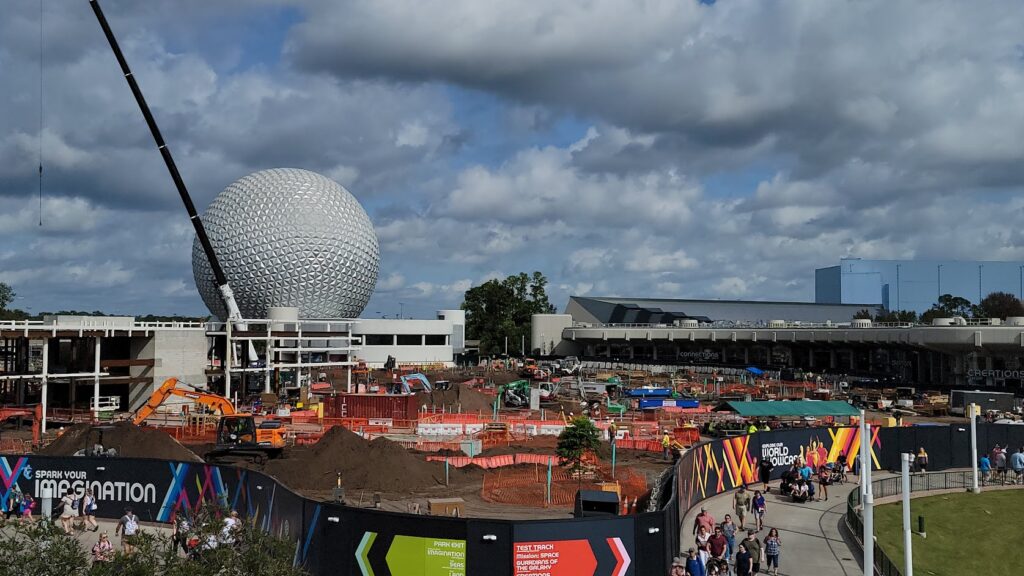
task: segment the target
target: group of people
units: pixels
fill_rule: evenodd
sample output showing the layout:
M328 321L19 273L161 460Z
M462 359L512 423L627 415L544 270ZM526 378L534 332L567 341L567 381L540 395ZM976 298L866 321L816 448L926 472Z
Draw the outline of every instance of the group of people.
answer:
M138 518L129 506L116 525L115 534L121 537L122 550L124 554L133 554L137 548L140 528ZM99 536L97 543L93 546L91 551L94 563L102 563L114 561L115 549L109 537L108 533L104 531Z
M66 534L71 535L75 529L84 530L95 532L99 529L95 516L98 504L92 489L86 489L82 495L68 488L63 494L59 504L60 508L60 524Z
M982 455L979 462L979 471L983 485L997 482L1002 485L1009 484L1019 484L1024 483L1024 447L1015 448L1013 452L1008 454L1010 447L996 444L990 455ZM1008 473L1013 472L1013 477Z
M33 519L33 512L37 503L30 492L23 492L16 482L10 489L6 498L0 501L0 511L3 515L3 519L4 523L11 520L12 516L21 522L31 522Z
M184 554L190 558L196 558L204 552L223 546L233 546L238 543L241 526L241 520L237 511L233 510L224 517L219 530L201 530L184 514L175 515L174 524L174 532L172 538L175 544L181 548ZM205 536L201 535L205 532Z
M790 469L783 473L780 485L780 491L785 495L790 495L795 502L802 502L820 500L828 500L828 487L833 484L846 482L846 455L840 455L836 462L823 463L816 469L804 460L797 458L793 463ZM762 474L762 479L768 479L767 475ZM767 490L767 480L765 486Z
M703 507L695 519L693 530L696 546L689 548L685 557L677 558L673 563L671 576L725 576L732 573L731 565L738 576L755 576L765 566L769 574L778 575L781 541L777 529L771 528L762 542L756 535L763 530L766 511L766 501L763 493L757 489L752 493L742 485L733 496L733 506L739 524L733 521L732 515L726 514L722 523L717 523L713 516ZM754 525L747 530L746 520L749 512Z

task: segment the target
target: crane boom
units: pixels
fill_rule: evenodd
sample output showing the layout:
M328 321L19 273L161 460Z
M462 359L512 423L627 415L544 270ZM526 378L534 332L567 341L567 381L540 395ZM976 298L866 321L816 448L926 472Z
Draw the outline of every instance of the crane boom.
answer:
M137 411L133 419L134 424L139 425L155 412L166 400L173 396L185 398L210 408L221 415L228 416L236 415L233 406L228 399L218 395L199 391L191 388L178 388L179 380L176 378L169 378L153 393L145 405Z
M241 314L233 293L184 182L143 95L97 0L90 0L90 4L140 109L189 216L203 250L212 270L228 314L227 320L241 320Z

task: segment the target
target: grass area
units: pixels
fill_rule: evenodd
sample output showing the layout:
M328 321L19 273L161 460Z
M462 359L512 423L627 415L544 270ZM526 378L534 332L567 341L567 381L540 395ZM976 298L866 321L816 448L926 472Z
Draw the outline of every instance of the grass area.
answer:
M929 575L948 575L953 576L983 574L987 576L1016 575L1024 573L1020 563L1019 546L1024 539L1024 490L1004 490L979 494L961 493L911 499L912 529L917 531L917 517L922 514L925 518L927 538L913 535L914 576ZM875 507L875 530L876 538L887 554L902 571L903 561L902 507L899 502Z

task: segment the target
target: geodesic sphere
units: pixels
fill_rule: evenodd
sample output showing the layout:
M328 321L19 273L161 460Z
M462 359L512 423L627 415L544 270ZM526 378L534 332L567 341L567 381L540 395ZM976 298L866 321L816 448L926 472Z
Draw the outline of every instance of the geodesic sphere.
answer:
M301 318L354 318L361 314L372 294L379 272L379 246L371 221L359 202L343 187L322 175L302 169L281 168L259 171L235 181L217 196L202 216L204 226L244 318L266 318L269 307L297 307ZM197 237L193 243L192 265L196 285L206 305L215 316L225 320L227 314L211 268Z

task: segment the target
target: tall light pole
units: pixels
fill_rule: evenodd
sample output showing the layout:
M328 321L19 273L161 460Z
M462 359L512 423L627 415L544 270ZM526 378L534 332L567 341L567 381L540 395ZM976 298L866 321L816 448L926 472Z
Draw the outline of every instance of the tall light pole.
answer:
M865 576L874 576L873 501L873 490L871 484L871 472L872 468L871 453L871 428L866 419L865 411L861 409L861 468L863 527L863 563Z
M983 265L979 264L978 269L978 294L979 292L978 301L979 305L983 297L982 281L983 277Z
M943 265L938 263L937 268L937 302L939 297L941 297L942 293L941 288L941 273Z
M1020 279L1019 284L1019 299L1024 301L1024 266L1019 266L1019 275Z
M903 533L904 541L904 554L905 566L903 576L913 576L913 564L912 541L910 500L911 485L910 480L910 467L915 455L911 453L901 453L902 496Z
M400 302L400 310L399 319L404 318L404 303L402 302Z
M896 268L896 303L897 301L896 311L900 310L900 269L901 265L897 263Z
M978 410L976 404L972 403L967 406L970 412L970 426L972 473L972 493L979 493L980 491L978 484L978 464L977 441L976 427Z

